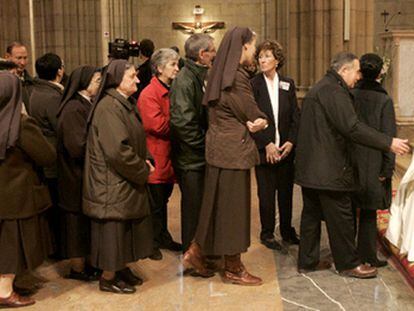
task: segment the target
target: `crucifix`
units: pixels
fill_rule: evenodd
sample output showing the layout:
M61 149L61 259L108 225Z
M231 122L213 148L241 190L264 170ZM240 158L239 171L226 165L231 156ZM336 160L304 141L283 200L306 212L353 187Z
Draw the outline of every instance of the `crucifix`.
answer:
M180 30L187 34L202 33L211 33L218 29L222 29L225 27L225 23L216 21L206 22L202 22L202 17L204 10L200 5L196 5L193 11L194 16L194 22L172 22L172 28L176 30Z
M399 11L391 16L387 22L387 20L390 14L391 13L387 12L384 8L384 11L379 14L383 17L384 29L384 31L387 32L389 31L388 26L393 18L398 15L401 15L401 12Z

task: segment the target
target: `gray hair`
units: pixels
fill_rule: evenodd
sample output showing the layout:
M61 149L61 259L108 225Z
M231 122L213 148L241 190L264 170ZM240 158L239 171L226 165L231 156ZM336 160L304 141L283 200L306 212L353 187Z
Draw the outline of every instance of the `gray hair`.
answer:
M157 50L152 54L151 59L151 64L152 70L155 76L159 76L158 67L164 67L169 61L174 60L178 60L179 56L177 52L169 48L162 48Z
M330 65L331 69L335 70L337 72L345 65L351 64L355 59L358 59L358 57L352 53L348 52L341 52L337 54L336 54L332 60Z
M188 58L194 61L198 61L199 59L199 52L200 50L204 51L208 51L210 44L213 42L214 38L207 34L192 34L186 41L184 46L185 50L186 58Z

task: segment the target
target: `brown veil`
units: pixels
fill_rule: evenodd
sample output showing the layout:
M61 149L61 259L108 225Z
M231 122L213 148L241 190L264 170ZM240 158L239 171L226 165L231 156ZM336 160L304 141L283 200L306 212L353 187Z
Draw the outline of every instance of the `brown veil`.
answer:
M22 106L22 98L21 83L17 76L5 71L0 73L0 160L5 160L7 148L8 149L15 146L19 137Z
M207 87L203 100L203 105L209 105L213 104L219 100L221 91L231 87L233 84L237 69L239 65L242 52L243 45L251 41L253 33L249 28L235 27L235 28L228 30L220 44L213 66L209 75Z

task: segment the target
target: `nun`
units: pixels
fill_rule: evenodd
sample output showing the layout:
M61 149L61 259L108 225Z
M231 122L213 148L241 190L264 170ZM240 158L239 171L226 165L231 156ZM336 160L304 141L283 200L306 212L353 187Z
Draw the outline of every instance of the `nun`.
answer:
M99 290L123 294L130 294L135 292L135 285L140 285L143 281L130 270L130 264L151 255L153 251L153 237L149 201L146 182L150 173L154 171L146 146L145 133L140 116L135 105L130 96L136 92L138 80L134 66L125 60L113 60L103 72L101 87L96 96L88 122L88 130L83 183L83 212L91 218L91 265L104 271L99 282Z
M56 153L54 148L46 139L33 119L22 113L22 89L20 81L16 75L8 72L0 72L0 202L0 232L0 308L13 308L31 305L36 302L29 297L22 297L13 290L13 283L16 275L37 268L52 251L49 228L45 216L45 212L52 204L47 186L41 182L39 174L41 167L50 167L56 163Z
M247 28L235 27L226 33L218 50L208 81L206 92L202 103L208 107L209 119L209 125L206 137L206 159L207 163L203 201L198 225L194 241L183 257L183 265L188 268L192 267L199 276L208 277L214 273L206 265L204 255L224 256L225 266L222 276L223 282L244 285L260 285L263 280L248 273L241 260L241 253L247 252L250 242L250 217L251 202L250 169L259 163L259 154L251 134L267 128L268 123L264 113L260 111L254 99L247 69L255 61L256 41L256 34Z
M61 230L60 252L64 258L70 259L70 271L66 278L87 281L97 280L98 271L86 264L86 259L90 254L90 220L82 213L82 183L87 133L87 121L92 105L92 99L97 93L100 85L101 75L98 68L90 66L82 66L72 72L67 82L58 114L57 131L58 173L59 206L62 212Z

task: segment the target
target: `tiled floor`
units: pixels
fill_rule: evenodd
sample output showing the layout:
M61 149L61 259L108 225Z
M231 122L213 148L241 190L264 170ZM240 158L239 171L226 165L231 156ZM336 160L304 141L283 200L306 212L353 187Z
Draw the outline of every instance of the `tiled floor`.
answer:
M381 269L379 278L371 280L359 280L340 277L333 270L299 275L296 270L297 246L291 246L288 255L283 255L264 248L258 241L259 222L257 208L256 190L253 186L252 229L252 245L247 254L243 255L243 259L249 271L263 278L264 284L259 287L244 287L222 283L218 275L210 279L182 277L179 254L163 250L164 260L156 261L144 260L135 264L134 268L145 280L144 285L138 287L137 293L132 295L118 295L100 292L96 283L87 284L61 278L59 274L63 274L67 269L67 262L55 264L47 263L38 270L37 274L47 280L36 296L37 304L26 310L178 310L328 310L414 310L414 294L395 269L391 266ZM179 192L176 186L170 205L170 230L179 241ZM298 229L301 206L299 189L295 188L295 201L294 224ZM324 234L322 254L329 255L325 232Z

